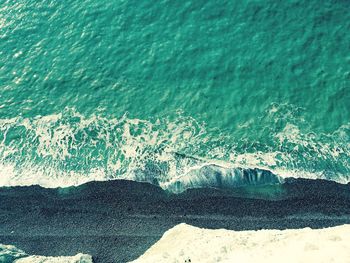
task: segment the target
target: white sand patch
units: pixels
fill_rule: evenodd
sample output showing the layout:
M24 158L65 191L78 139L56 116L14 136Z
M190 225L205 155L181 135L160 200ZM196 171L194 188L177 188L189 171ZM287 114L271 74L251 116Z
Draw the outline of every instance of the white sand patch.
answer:
M180 224L166 232L160 240L156 243L138 259L132 262L137 263L166 262L224 262L228 263L239 262L281 262L286 263L303 262L307 263L314 262L320 263L339 262L343 263L350 262L350 225L345 225L323 229L313 230L309 228L293 230L270 230L248 231L215 230L203 229L184 224Z

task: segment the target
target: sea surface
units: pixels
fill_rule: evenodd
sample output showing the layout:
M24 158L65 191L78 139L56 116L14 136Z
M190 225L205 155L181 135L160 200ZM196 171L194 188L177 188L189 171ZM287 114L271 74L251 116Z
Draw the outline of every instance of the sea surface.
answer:
M94 180L127 179L155 182L164 188L206 165L217 165L227 168L262 169L283 177L321 178L345 183L350 181L350 2L346 0L236 0L195 0L181 1L159 0L78 0L74 1L34 0L1 0L0 5L0 186L39 184L46 187L75 185Z

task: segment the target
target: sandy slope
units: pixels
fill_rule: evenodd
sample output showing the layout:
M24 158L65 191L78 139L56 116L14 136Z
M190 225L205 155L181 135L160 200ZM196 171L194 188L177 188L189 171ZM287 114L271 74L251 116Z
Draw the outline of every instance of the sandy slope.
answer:
M221 229L217 230L202 229L185 224L179 224L165 233L162 238L137 260L133 261L134 263L173 262L203 262L201 263L224 262L228 263L237 262L286 262L302 262L309 263L314 262L320 263L339 262L341 263L350 262L350 225L346 225L329 228L313 230L309 228L294 230L270 230L248 231L233 231Z

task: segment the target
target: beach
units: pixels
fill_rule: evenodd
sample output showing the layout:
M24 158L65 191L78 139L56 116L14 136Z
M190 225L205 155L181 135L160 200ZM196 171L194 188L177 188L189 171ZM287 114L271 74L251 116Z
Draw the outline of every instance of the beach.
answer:
M350 223L350 202L349 186L322 180L292 180L282 185L285 192L285 198L279 196L277 200L257 199L237 197L237 192L217 189L192 189L176 196L151 184L120 180L105 182L92 182L77 187L48 189L37 186L21 187L3 187L0 191L0 243L14 245L29 254L51 256L70 256L80 253L91 254L95 263L104 262L127 262L136 259L162 237L163 233L182 222L199 227L213 229L223 228L233 230L292 229L309 227L315 229L336 226Z

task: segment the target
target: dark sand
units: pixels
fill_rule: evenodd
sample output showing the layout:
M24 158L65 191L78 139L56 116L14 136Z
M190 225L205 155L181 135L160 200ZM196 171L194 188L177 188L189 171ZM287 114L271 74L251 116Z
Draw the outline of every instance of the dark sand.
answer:
M320 228L350 223L350 185L343 185L328 181L299 179L289 180L284 184L279 186L238 189L234 191L207 189L190 190L180 195L172 195L151 184L126 181L92 182L78 187L51 189L47 189L36 186L24 187L0 188L0 243L14 245L30 254L52 256L73 255L80 252L93 255L94 262L127 262L137 258L161 237L163 233L175 225L184 222L196 226L208 228L223 228L236 230L301 228L305 227Z

